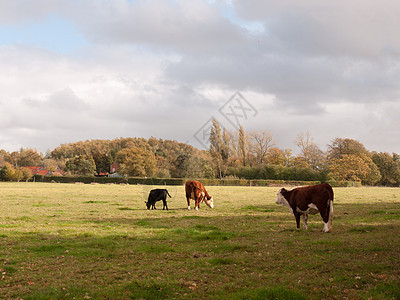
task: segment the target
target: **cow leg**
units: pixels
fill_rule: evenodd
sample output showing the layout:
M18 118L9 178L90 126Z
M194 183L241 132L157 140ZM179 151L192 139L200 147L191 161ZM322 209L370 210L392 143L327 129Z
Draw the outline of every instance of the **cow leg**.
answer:
M188 210L192 209L190 207L190 199L191 198L187 197L188 209Z
M317 207L323 220L324 224L323 232L328 232L330 231L329 220L329 215L330 211L329 210L329 206L327 205L317 205Z
M308 214L304 214L302 215L304 228L307 230L309 228L307 226Z
M195 210L198 210L199 208L199 198L195 199Z
M168 210L167 203L165 199L163 199L163 211L165 207L167 211Z
M298 230L300 227L300 214L296 211L294 211L294 215L296 220L297 228Z

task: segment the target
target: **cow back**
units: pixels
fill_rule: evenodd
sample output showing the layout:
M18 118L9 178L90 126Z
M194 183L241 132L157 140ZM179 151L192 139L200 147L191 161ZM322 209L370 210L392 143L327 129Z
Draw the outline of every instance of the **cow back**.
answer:
M292 190L288 193L288 200L292 207L295 206L306 209L309 203L317 204L318 202L322 202L327 203L328 200L333 200L333 188L328 184L325 183L321 184L296 188Z

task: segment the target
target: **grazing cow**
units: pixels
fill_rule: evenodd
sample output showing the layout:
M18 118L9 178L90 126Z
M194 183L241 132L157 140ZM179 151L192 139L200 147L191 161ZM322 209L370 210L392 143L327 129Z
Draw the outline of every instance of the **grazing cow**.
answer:
M188 205L188 210L190 210L190 199L193 199L195 202L195 210L198 210L200 203L204 201L209 208L213 208L213 197L210 196L207 192L204 186L201 182L197 181L187 181L185 184L185 188L187 201Z
M168 210L167 203L166 201L167 195L171 198L171 197L166 189L154 189L152 190L151 190L148 197L148 201L144 203L146 203L147 209L156 209L155 204L158 201L162 200L163 202L163 211L166 207L166 210Z
M304 224L304 228L307 229L307 224L308 214L316 214L319 212L324 222L323 232L327 232L331 231L333 218L333 200L334 196L332 187L327 183L315 185L295 188L291 190L287 190L283 188L278 192L276 202L277 204L281 204L290 208L296 218L297 228L300 228L300 216L302 216Z

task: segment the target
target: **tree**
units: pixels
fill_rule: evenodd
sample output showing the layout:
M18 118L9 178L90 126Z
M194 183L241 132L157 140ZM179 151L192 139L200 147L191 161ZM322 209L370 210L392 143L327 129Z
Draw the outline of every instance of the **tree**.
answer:
M323 151L316 144L308 131L304 133L299 133L296 139L296 144L300 150L299 158L298 162L301 162L301 166L309 167L314 170L320 170L324 168L326 159Z
M256 155L256 160L258 165L261 165L265 163L266 156L269 149L275 145L274 141L273 140L273 134L270 132L265 130L261 132L255 131L254 131L250 134L253 139L254 143L254 147L253 148Z
M372 155L372 161L375 163L379 170L381 175L379 182L380 185L389 186L400 186L400 162L397 154L393 153L393 156L388 153L379 152L381 153L374 152Z
M363 184L373 185L380 181L381 174L377 166L371 158L371 154L366 149L363 144L358 141L351 139L344 139L336 138L328 147L328 158L329 168L334 176L343 180L351 180L362 181Z
M370 155L365 154L361 154L360 156L366 164L367 164L369 168L368 172L365 177L361 178L363 186L364 185L376 185L382 177L380 173L379 169L375 163L373 161Z
M173 172L173 176L179 178L205 178L209 177L206 161L202 157L193 155L183 154L177 157L175 164L175 171Z
M92 156L96 166L96 172L98 173L96 174L109 172L110 168L110 166L113 162L112 156L107 153L104 153L100 151L97 151L92 154Z
M14 174L14 169L12 165L9 163L7 161L1 169L0 172L0 179L4 181L7 181L12 180L13 172Z
M347 138L345 139L339 138L335 138L332 142L332 143L328 145L328 158L329 160L342 158L343 155L355 155L359 156L361 154L367 154L368 152L364 146L363 144L358 141L351 139Z
M33 176L30 170L26 168L21 168L22 174L22 180L25 180L26 182L30 180Z
M266 162L271 165L289 166L291 164L292 158L292 150L290 149L286 149L282 150L276 147L274 147L269 149L266 156Z
M56 171L58 168L59 167L57 161L54 159L49 158L45 158L42 163L43 163L43 168L47 170Z
M237 150L239 158L243 166L246 166L248 148L247 150L247 146L248 147L246 138L246 134L242 125L240 125L238 132L238 137Z
M354 181L360 181L367 176L370 169L367 163L360 157L356 155L348 154L344 154L338 159L333 159L330 164L329 168L332 174L337 180Z
M154 154L146 149L140 148L134 146L132 147L123 149L116 154L116 160L119 165L119 173L126 176L132 176L151 177L157 172L156 161Z
M210 147L209 152L213 159L217 173L220 178L224 178L223 177L227 169L227 163L229 156L229 145L225 144L230 140L226 138L227 132L224 130L225 142L221 132L221 128L217 120L214 117L212 120L212 125L210 135Z
M96 166L94 161L92 157L87 155L80 155L78 156L73 157L75 158L69 159L66 163L66 169L74 175L95 175L96 171Z

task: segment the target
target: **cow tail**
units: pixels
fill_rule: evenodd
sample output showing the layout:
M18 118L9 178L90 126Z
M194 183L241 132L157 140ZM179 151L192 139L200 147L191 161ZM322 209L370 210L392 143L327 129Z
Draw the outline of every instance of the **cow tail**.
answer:
M329 201L328 213L329 215L328 226L329 232L332 228L333 218L333 200L329 200L330 202Z
M172 198L168 191L169 190L166 190L167 194L170 198Z

